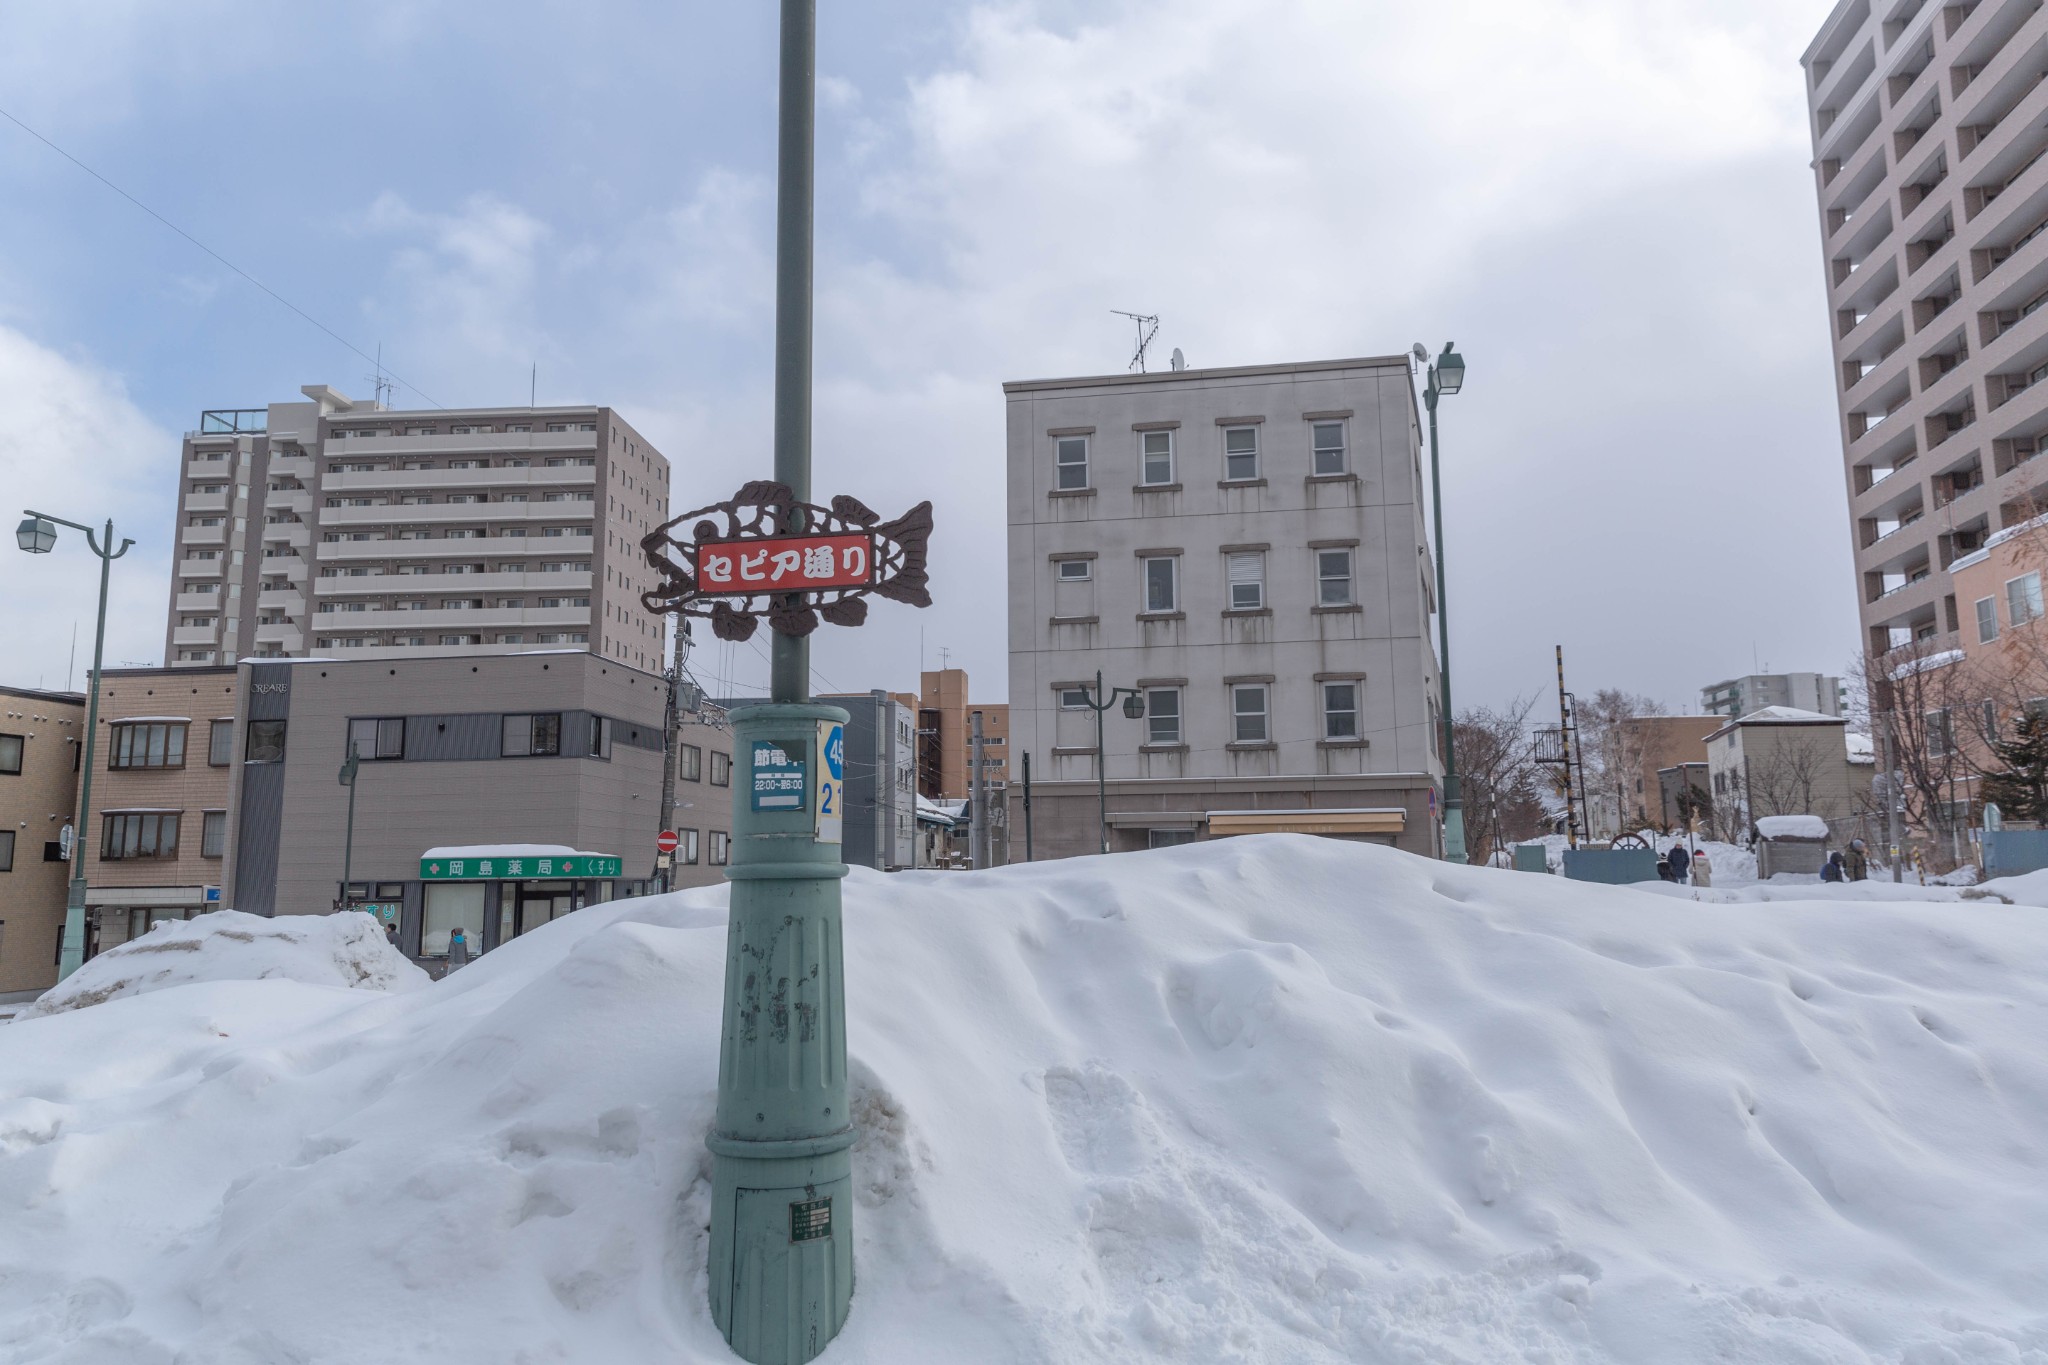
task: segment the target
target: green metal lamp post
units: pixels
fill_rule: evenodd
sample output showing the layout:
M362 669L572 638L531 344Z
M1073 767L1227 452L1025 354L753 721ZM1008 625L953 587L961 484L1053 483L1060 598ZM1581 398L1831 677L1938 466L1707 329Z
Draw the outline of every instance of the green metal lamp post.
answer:
M352 739L347 745L347 756L338 774L338 782L349 789L345 837L343 875L341 891L336 903L337 910L345 909L349 903L352 867L353 829L357 780L360 764L356 742Z
M1102 674L1098 669L1094 689L1081 688L1085 702L1096 714L1097 743L1096 750L1100 851L1105 854L1111 852L1106 811L1106 771L1103 716L1123 697L1123 711L1130 719L1142 719L1146 713L1142 692L1137 689L1120 687L1111 689L1105 697Z
M18 526L17 539L20 549L35 554L49 553L56 543L59 524L83 531L90 549L102 560L84 750L81 756L79 808L71 849L71 873L58 970L61 981L76 971L84 962L87 881L83 870L95 759L98 711L110 569L112 561L124 555L135 542L124 538L116 550L111 519L97 535L93 528L58 517L25 509L26 519Z
M1436 361L1428 366L1425 396L1430 436L1432 493L1434 516L1437 604L1440 641L1440 700L1444 771L1444 858L1457 864L1467 861L1460 780L1456 769L1448 628L1447 589L1445 574L1443 515L1437 428L1437 409L1440 396L1455 394L1462 388L1466 365L1448 341ZM1418 345L1415 350L1424 358L1428 354Z
M749 1361L788 1365L813 1359L844 1327L853 1287L850 1152L855 1136L848 1105L840 882L846 873L837 833L825 824L820 779L841 758L846 711L809 702L809 640L775 631L772 644L770 702L732 712L736 761L727 964L717 1109L709 1146L715 1158L709 1277L712 1316L737 1354ZM812 250L816 0L782 0L778 166L774 474L802 504L811 496ZM782 784L795 769L800 799Z

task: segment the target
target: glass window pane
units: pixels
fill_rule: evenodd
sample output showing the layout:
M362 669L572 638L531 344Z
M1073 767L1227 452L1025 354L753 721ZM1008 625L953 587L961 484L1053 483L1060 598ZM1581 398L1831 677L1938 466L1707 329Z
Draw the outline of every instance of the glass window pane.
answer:
M23 753L24 737L17 735L0 735L0 773L19 775L23 770Z
M166 726L166 746L165 767L183 767L187 726L183 724L173 724Z
M460 925L473 953L480 951L484 918L485 888L483 883L453 883L435 882L425 885L421 949L422 956L446 956L452 930Z
M404 753L405 720L401 717L380 719L377 723L377 740L376 757L383 759L401 759Z
M1091 562L1086 560L1063 560L1058 563L1058 574L1061 579L1067 581L1082 581L1090 578Z
M1998 637L1998 625L1995 598L1986 598L1976 601L1975 606L1980 643L1989 643Z
M1087 452L1087 442L1085 437L1061 438L1057 443L1057 477L1056 486L1060 489L1080 489L1088 486Z
M249 724L246 757L249 762L271 762L282 761L285 754L286 732L286 722L281 720L253 721Z
M147 732L145 765L152 768L165 766L165 748L167 727L159 724L151 724L143 727Z
M221 858L224 854L227 826L227 817L225 811L210 811L204 813L202 831L202 857Z
M531 753L532 717L521 714L505 715L502 720L501 743L501 756L525 756Z
M1266 689L1262 686L1238 686L1233 688L1234 737L1237 742L1264 742L1267 737L1266 714Z
M232 761L233 722L229 720L214 720L211 726L208 761L211 766L228 766Z
M1148 742L1152 744L1178 744L1181 739L1180 714L1180 694L1178 689L1148 689L1146 696L1148 727Z
M1175 575L1176 561L1171 558L1156 558L1145 561L1146 593L1146 612L1169 612L1175 610Z
M1345 457L1343 434L1345 429L1341 423L1316 424L1313 428L1313 472L1317 474L1336 474L1344 471Z
M360 718L349 721L348 742L360 759L375 759L377 755L377 721L373 718Z
M555 755L560 753L560 738L561 716L555 713L531 716L531 753L538 755Z

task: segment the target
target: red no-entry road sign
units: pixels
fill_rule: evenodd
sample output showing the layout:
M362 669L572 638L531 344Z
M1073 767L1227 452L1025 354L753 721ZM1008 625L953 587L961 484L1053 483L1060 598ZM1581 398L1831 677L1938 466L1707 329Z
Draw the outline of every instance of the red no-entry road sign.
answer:
M673 854L679 846L679 837L676 832L665 830L658 834L656 842L657 851L662 854Z

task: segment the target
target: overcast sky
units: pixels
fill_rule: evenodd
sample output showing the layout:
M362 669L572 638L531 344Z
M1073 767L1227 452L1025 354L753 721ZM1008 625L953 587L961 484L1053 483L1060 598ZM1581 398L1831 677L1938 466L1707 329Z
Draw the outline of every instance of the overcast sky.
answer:
M937 503L933 609L879 606L865 629L820 632L820 689L906 688L946 650L987 700L1005 693L1002 380L1121 371L1130 357L1129 308L1163 316L1159 343L1202 367L1391 353L1454 339L1470 365L1466 389L1442 407L1450 600L1460 705L1548 688L1559 642L1578 691L1618 685L1690 709L1702 683L1765 667L1839 672L1856 646L1855 603L1798 57L1830 6L1819 0L1079 0L824 0L821 29L816 484L894 513L923 496ZM717 499L769 464L775 5L633 0L300 3L11 0L0 8L0 104L365 351L381 350L407 407L523 402L534 363L541 401L611 404L672 458L677 508ZM179 437L205 407L262 406L316 382L367 395L371 365L13 126L0 120L0 484L14 500L81 521L111 518L139 545L116 568L108 663L161 661ZM81 677L91 648L93 560L74 543L45 558L0 552L0 681L62 686L76 624ZM766 678L758 650L706 642L695 669L713 689L753 690Z

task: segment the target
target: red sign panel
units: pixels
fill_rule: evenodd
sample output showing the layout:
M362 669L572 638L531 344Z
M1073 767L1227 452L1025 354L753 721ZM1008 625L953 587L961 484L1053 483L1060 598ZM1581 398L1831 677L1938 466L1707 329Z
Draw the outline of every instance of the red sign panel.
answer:
M663 831L657 835L656 843L657 851L663 854L673 854L679 846L679 837L675 831Z
M873 537L869 534L800 536L699 543L696 547L697 579L702 592L713 595L725 593L799 592L811 589L863 587L870 583L874 568Z

